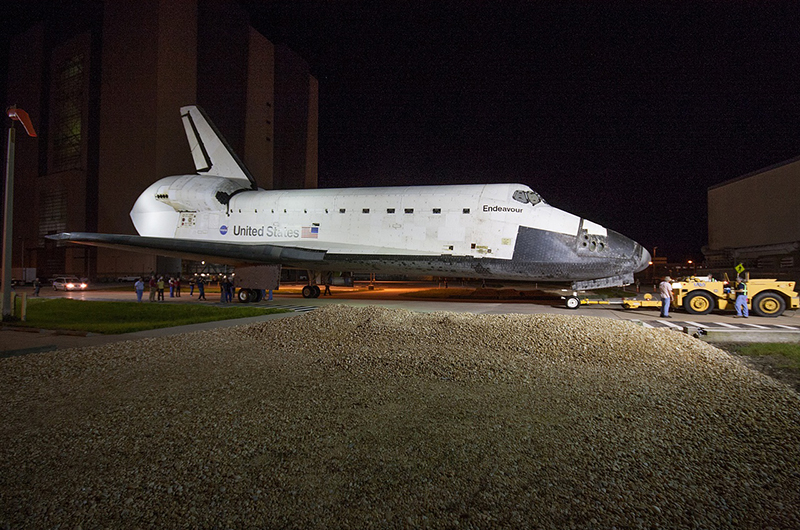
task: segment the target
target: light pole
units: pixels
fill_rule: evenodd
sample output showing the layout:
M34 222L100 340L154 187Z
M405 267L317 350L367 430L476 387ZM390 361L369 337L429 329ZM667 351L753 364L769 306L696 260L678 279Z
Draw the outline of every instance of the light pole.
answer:
M3 292L2 305L2 320L10 320L12 312L11 303L11 298L13 227L13 202L15 143L16 142L14 121L20 121L29 136L36 137L36 133L28 115L24 110L12 106L7 109L7 116L13 120L9 129L8 137L5 192L3 245L2 258L2 288Z

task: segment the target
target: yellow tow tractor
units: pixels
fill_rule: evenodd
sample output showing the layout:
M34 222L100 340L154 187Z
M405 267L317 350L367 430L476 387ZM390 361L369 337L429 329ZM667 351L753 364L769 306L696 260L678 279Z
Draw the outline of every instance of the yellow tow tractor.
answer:
M704 277L691 276L672 283L676 306L682 307L687 313L696 315L707 314L716 309L724 311L734 311L736 295L726 273L724 281L715 279L710 276ZM755 315L765 317L776 317L782 315L786 308L797 309L800 305L800 298L795 290L795 281L780 281L773 279L750 279L749 275L744 281L747 287L748 306ZM645 294L645 300L623 299L623 308L632 309L643 307L660 307L661 301Z

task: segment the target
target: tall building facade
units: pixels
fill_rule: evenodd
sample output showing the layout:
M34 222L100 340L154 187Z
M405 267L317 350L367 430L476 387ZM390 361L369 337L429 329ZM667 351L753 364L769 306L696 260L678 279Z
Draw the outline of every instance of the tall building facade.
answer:
M128 214L139 194L155 180L168 175L195 173L180 115L181 105L200 104L264 189L316 188L317 180L318 85L305 61L284 45L275 45L250 26L247 12L234 0L150 0L123 2L93 0L55 6L42 21L14 37L9 50L8 100L30 113L40 137L17 142L13 267L36 267L41 278L64 272L97 279L161 269L156 256L115 250L56 245L44 236L65 231L80 231L136 234Z

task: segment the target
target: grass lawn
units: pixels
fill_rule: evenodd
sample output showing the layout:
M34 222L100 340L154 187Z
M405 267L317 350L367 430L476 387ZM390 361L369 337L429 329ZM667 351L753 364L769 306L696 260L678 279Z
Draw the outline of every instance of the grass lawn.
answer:
M186 325L197 323L257 316L274 313L288 312L287 310L256 307L218 307L201 304L171 304L97 301L83 301L59 298L53 299L28 299L27 318L25 322L16 322L16 325L44 329L58 329L108 334L119 334L158 328ZM21 303L18 301L16 314L20 315Z
M784 367L796 370L800 370L800 343L752 343L744 344L728 345L727 349L741 355L751 357L772 356L780 359Z
M800 392L800 343L736 343L734 344L719 344L718 346L743 359L749 366L791 386L795 391Z

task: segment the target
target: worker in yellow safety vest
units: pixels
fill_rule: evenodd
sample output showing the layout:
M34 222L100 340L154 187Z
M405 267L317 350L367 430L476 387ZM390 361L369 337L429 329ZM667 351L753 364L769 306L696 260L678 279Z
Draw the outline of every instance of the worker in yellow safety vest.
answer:
M737 282L735 290L736 294L735 307L737 313L735 318L749 318L749 310L747 304L747 286L741 277L737 277Z

